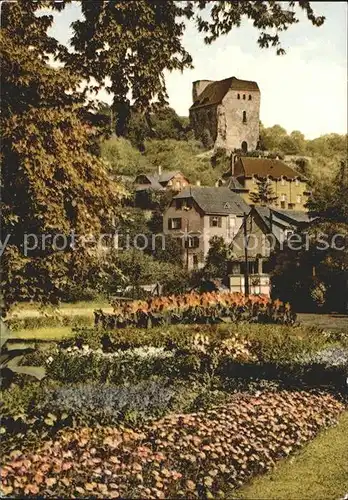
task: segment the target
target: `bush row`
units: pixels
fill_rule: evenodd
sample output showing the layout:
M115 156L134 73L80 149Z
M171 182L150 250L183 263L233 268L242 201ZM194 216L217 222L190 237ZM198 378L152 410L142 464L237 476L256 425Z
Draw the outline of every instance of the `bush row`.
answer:
M281 391L277 393L265 393L255 396L241 395L232 402L205 412L166 417L136 431L122 427L86 428L62 431L54 440L49 440L30 451L16 450L6 457L1 471L3 494L17 496L70 497L101 498L210 498L222 496L224 491L231 492L252 477L273 467L276 461L287 456L316 435L319 430L335 423L345 406L331 396L323 393Z
M289 360L293 358L296 353L306 351L315 352L328 343L335 342L341 344L341 339L336 337L332 338L331 334L316 328L305 326L266 325L242 323L232 324L208 325L182 325L157 327L149 330L134 328L128 328L110 331L96 328L74 329L74 336L59 342L58 346L65 349L75 347L81 348L86 345L95 350L100 349L104 352L113 352L147 346L170 348L170 349L183 347L199 334L213 341L220 341L236 336L258 344L262 350L264 359L272 360L281 358Z
M244 379L259 378L280 380L292 385L307 384L314 386L331 385L345 389L348 366L348 351L345 347L331 346L330 339L324 334L311 329L284 327L273 325L255 329L255 325L244 325L244 328L221 326L217 328L211 327L197 328L185 326L165 329L139 330L122 330L115 332L82 331L76 339L66 341L57 348L33 354L28 361L33 364L49 363L48 377L62 383L92 382L118 384L147 380L154 376L166 377L176 379L196 379L200 380L218 376L222 378L240 378Z

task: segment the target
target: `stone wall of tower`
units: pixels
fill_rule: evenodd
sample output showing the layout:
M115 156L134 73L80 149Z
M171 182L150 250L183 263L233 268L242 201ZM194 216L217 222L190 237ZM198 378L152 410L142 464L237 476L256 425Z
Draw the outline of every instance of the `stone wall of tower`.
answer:
M247 150L250 151L257 149L259 138L260 104L260 91L243 91L229 90L223 99L220 108L218 120L218 131L223 131L218 133L216 141L216 147L223 147L228 150L232 151L235 149L243 149L242 145L244 141L247 145Z

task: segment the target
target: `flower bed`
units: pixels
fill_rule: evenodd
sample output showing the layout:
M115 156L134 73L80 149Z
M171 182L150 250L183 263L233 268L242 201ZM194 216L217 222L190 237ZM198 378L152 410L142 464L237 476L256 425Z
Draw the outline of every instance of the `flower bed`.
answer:
M20 496L27 495L38 495L46 497L84 497L133 498L214 497L227 490L231 491L244 483L251 476L271 468L278 459L288 456L291 452L313 438L321 428L334 424L344 406L332 396L322 393L280 391L279 393L265 393L255 396L241 395L231 403L208 411L183 415L169 416L135 431L124 428L86 428L61 432L54 441L47 441L34 451L16 451L5 459L1 472L3 494Z
M318 330L307 328L278 325L256 325L244 324L207 326L197 325L183 325L149 329L124 329L106 332L95 329L78 331L75 337L62 342L48 353L41 353L36 361L31 358L30 363L42 364L49 362L48 378L65 383L93 382L118 384L127 383L134 383L138 380L144 380L154 376L187 379L217 376L225 378L262 378L270 380L282 380L294 385L304 383L314 386L327 385L343 387L347 373L347 364L328 364L327 359L336 359L338 351L342 354L339 359L346 359L337 345L333 344L329 337ZM320 352L331 353L329 357L318 356Z
M177 324L214 324L226 321L238 322L242 321L268 323L293 324L296 319L296 315L289 304L285 304L278 300L274 301L265 296L247 296L237 293L221 293L215 292L199 294L192 292L184 295L153 298L147 301L138 301L120 305L114 304L114 314L106 314L101 310L95 311L95 326L105 329L113 329L129 327L147 328L160 325Z

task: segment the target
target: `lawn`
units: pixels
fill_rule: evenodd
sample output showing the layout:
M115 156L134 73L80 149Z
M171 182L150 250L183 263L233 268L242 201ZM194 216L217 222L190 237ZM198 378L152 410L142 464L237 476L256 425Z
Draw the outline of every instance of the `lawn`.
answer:
M280 463L278 467L272 472L257 478L249 485L240 491L238 498L243 499L270 499L285 500L298 498L305 499L312 499L316 498L335 499L343 498L348 492L348 462L347 458L348 442L348 411L339 420L339 425L323 432L313 441L308 444L305 449L286 461Z
M60 326L58 327L47 327L32 329L23 329L16 332L16 336L20 339L27 340L27 339L40 340L60 340L65 337L73 335L72 328L68 326Z

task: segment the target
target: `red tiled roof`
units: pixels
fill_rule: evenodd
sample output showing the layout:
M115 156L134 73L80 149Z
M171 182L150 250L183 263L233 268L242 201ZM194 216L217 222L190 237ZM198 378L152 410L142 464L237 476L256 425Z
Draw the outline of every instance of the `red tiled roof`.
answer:
M284 162L280 160L263 158L245 157L240 157L237 163L240 162L243 170L246 177L252 177L253 175L261 177L265 177L269 176L275 178L280 178L283 176L287 178L297 178L305 179L302 175L295 170ZM236 167L236 173L237 177L244 174L242 172L238 172Z

